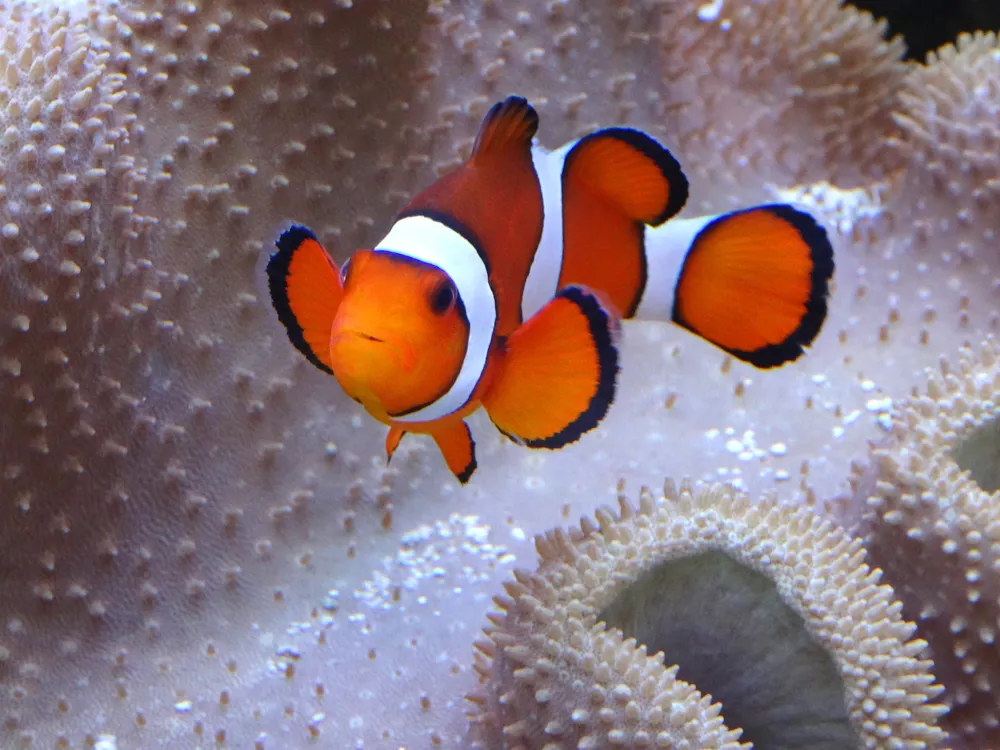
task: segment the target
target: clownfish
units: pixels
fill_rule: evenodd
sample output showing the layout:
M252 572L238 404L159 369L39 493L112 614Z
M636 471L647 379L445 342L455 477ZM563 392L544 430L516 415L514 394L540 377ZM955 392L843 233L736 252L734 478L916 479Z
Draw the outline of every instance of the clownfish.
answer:
M772 368L796 359L816 337L827 314L828 283L834 270L833 251L825 230L809 214L785 204L761 205L718 215L669 221L686 203L689 184L677 160L657 140L638 130L616 126L598 130L551 152L534 142L540 118L526 99L512 96L492 107L485 116L468 160L412 198L375 248L358 250L339 268L310 229L295 224L280 234L266 271L272 303L293 345L316 367L334 376L348 395L389 428L385 447L389 461L406 432L430 434L457 480L466 484L476 468L475 444L464 418L482 406L501 433L527 447L556 449L573 442L602 422L615 396L619 361L618 343L621 318L669 320L757 368Z

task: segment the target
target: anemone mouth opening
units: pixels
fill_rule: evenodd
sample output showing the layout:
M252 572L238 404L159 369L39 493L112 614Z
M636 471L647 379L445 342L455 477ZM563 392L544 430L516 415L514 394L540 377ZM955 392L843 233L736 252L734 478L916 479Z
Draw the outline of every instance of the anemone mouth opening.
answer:
M859 740L851 725L845 698L845 687L833 657L812 638L802 617L783 600L773 580L720 551L709 551L661 563L642 574L599 613L598 618L644 645L648 654L662 652L665 666L678 665L678 677L722 704L722 717L729 728L743 728L742 740L761 750L779 750L806 747L824 750L856 748Z
M1000 489L1000 419L994 418L975 428L961 438L952 450L952 457L961 470L968 471L980 489L991 495Z

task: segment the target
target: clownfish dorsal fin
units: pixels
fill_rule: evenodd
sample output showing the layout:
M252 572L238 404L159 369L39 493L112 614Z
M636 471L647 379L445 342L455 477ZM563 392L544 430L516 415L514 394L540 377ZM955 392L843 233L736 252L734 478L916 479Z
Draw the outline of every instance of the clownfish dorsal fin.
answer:
M534 448L556 449L575 441L599 424L606 414L615 396L619 357L617 345L619 327L618 314L587 287L566 286L546 305L507 338L502 362L496 379L483 398L483 404L496 427L515 442Z
M477 467L475 452L475 443L466 422L459 420L448 422L430 433L441 452L448 467L463 486L468 482Z
M270 256L266 269L271 300L292 344L314 365L332 375L329 351L331 328L343 295L340 271L318 240L315 234L305 226L293 225L283 232L276 242L277 251Z
M387 434L385 447L387 456L387 464L390 462L403 436L407 434L405 430L399 426L393 425Z
M669 151L652 138L638 130L617 127L602 129L580 139L567 154L564 167L564 184L582 186L602 196L620 208L629 219L653 226L661 224L681 210L688 197L688 182L679 164Z
M511 96L496 104L488 111L480 127L472 152L471 159L510 153L510 149L530 150L532 140L538 128L539 120L536 110L523 97Z
M737 357L761 369L776 367L799 358L818 334L826 318L829 281L834 271L833 249L826 231L811 215L786 204L766 204L713 217L696 233L688 249L674 290L673 321Z

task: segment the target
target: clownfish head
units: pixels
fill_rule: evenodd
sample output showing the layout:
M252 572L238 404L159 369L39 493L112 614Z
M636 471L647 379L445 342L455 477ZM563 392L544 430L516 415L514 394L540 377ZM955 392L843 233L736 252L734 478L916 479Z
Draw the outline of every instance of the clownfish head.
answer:
M344 292L330 332L329 362L335 376L346 393L359 402L374 416L382 421L418 410L447 392L460 370L469 340L469 322L456 285L446 273L436 266L391 252L358 250L340 270Z

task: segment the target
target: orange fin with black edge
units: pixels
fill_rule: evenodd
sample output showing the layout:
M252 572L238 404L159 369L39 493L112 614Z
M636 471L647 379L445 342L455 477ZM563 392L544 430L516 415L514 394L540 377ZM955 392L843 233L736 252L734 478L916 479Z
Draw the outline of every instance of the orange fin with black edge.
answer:
M472 152L472 159L506 153L512 148L530 149L532 139L537 131L539 120L537 113L524 97L510 96L494 105L487 113L480 127Z
M705 225L692 240L679 275L674 294L673 320L736 357L764 370L798 359L817 336L827 316L827 300L834 267L833 249L825 229L810 215L787 204L767 204L723 214Z
M688 182L678 162L667 149L645 133L633 129L616 127L602 129L580 139L567 153L563 169L564 185L580 185L602 196L621 209L629 219L656 227L678 213L686 202L689 189Z
M408 433L400 427L393 425L387 434L385 447L387 456L387 464L390 462L403 436Z
M438 446L449 468L463 486L468 482L477 467L475 452L475 444L467 424L461 420L452 421L430 433Z
M270 256L266 269L271 300L281 322L285 327L291 343L311 362L321 370L333 375L329 359L330 331L344 293L339 270L311 230L301 225L293 225L283 232L275 243L278 249Z
M515 442L534 448L556 449L576 441L586 432L597 426L606 414L615 396L619 365L618 338L620 327L616 312L591 290L580 286L567 286L539 311L509 336L496 379L483 397L483 404L496 427Z

